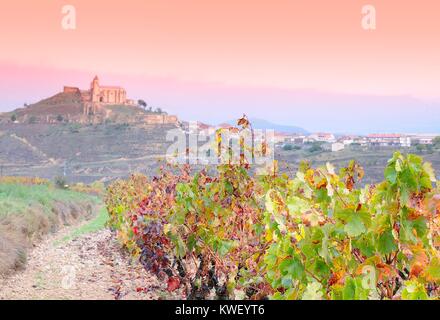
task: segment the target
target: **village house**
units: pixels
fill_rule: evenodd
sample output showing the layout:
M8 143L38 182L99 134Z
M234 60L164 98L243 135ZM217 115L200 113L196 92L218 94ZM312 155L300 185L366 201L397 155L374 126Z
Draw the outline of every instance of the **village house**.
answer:
M407 136L399 134L369 134L367 137L368 142L370 146L382 146L384 147L389 146L393 146L410 147L411 145L411 138Z
M323 150L327 151L336 152L341 151L345 149L345 145L343 143L339 142L334 142L336 143L324 143L322 146Z
M343 143L337 142L336 143L332 143L331 146L331 150L332 152L336 152L344 150L345 146Z
M428 145L433 144L433 140L438 136L440 136L440 134L409 134L410 137L413 143L413 144L417 144Z
M356 143L358 143L358 142L362 137L354 135L343 135L345 136L340 136L337 140L337 142L343 143L346 146Z
M323 142L332 143L336 142L336 138L335 138L334 134L330 133L313 133L307 137L307 141L312 142L316 141L317 142Z

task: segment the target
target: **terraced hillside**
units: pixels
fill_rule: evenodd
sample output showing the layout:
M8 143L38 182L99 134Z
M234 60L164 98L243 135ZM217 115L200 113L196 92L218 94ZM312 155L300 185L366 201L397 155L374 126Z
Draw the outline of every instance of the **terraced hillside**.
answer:
M176 127L172 125L141 125L117 123L91 125L69 124L0 124L0 173L4 175L36 176L52 179L65 174L69 183L80 182L90 183L97 180L110 181L120 177L124 178L131 173L143 173L149 175L155 174L159 165L157 160L163 158L171 142L166 141L166 135L168 130ZM347 148L339 152L328 152L324 151L311 153L306 150L298 150L286 151L277 148L275 158L279 161L281 170L288 173L296 172L300 161L305 160L311 161L314 166L320 166L329 161L339 167L345 166L350 160L355 159L363 166L366 172L364 183L373 183L383 179L383 170L396 148L366 149ZM437 173L440 174L440 150L434 150L430 153L425 152L421 153L414 147L400 151L420 154L427 161L431 162Z
M113 124L84 125L74 124L1 124L0 129L0 164L3 175L39 176L51 179L56 176L65 174L70 182L89 182L97 180L111 180L121 176L125 176L131 172L142 172L149 174L157 168L157 159L163 157L170 143L166 141L166 132L176 127L169 125L139 125Z

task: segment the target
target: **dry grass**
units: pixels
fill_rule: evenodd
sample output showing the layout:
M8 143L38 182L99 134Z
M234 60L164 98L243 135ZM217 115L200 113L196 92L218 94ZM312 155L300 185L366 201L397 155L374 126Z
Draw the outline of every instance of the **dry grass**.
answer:
M94 207L99 204L99 200L93 197L74 192L55 189L44 185L0 184L0 275L5 275L15 270L22 269L26 263L27 251L30 247L36 244L44 235L57 231L62 225L69 225L81 219L92 217Z

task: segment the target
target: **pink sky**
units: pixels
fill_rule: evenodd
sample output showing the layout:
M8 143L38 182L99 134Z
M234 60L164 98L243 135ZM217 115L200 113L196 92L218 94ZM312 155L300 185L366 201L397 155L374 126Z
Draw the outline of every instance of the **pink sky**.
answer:
M258 85L287 88L311 88L341 92L358 93L411 94L426 97L438 96L440 79L440 2L436 0L381 0L340 0L328 1L278 0L274 1L236 0L209 1L203 0L109 0L105 1L75 0L68 1L52 0L15 0L2 3L0 14L0 61L10 64L89 71L93 73L113 73L171 77L185 80L208 81L244 85ZM377 30L369 33L361 28L361 7L365 4L374 4L377 10ZM61 27L61 6L67 3L77 8L77 31L64 31Z
M276 0L272 1L254 0L108 0L104 1L90 0L15 0L2 3L0 13L0 111L8 110L26 101L31 102L55 93L66 83L86 88L92 76L98 73L104 83L124 86L133 98L144 98L156 104L167 104L173 111L201 103L199 95L204 96L207 104L216 104L215 100L226 87L251 92L246 88L262 88L267 91L308 89L343 94L406 95L428 100L440 100L440 0L332 0ZM61 28L61 7L66 4L75 5L77 12L77 30L67 32ZM366 31L361 28L361 7L366 4L375 5L377 12L377 31ZM183 105L172 98L173 90L187 93L178 97L188 102ZM212 96L207 88L216 85L224 88ZM252 103L252 98L247 98L242 103ZM162 92L152 92L151 86ZM290 105L285 101L279 105Z

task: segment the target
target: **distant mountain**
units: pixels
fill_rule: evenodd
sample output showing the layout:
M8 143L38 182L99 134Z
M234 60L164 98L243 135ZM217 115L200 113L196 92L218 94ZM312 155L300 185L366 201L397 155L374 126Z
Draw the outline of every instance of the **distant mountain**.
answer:
M249 118L250 121L254 129L272 129L277 132L291 133L304 134L308 134L309 132L303 128L295 126L283 125L273 123L266 120L255 118ZM235 121L229 121L226 123L234 124L237 122Z

